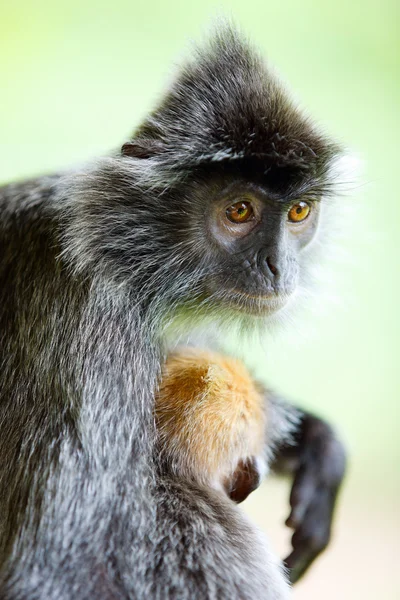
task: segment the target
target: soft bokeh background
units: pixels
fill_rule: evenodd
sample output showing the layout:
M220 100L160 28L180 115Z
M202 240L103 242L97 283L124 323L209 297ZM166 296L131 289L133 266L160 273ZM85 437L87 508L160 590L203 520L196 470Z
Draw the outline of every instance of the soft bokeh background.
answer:
M336 261L333 270L337 302L319 304L328 308L297 317L300 327L270 342L266 358L254 347L251 361L270 385L334 422L347 442L352 459L339 509L332 546L295 591L294 600L353 598L394 600L400 597L397 569L399 525L399 358L399 245L400 201L397 182L399 159L400 52L399 37L400 5L397 0L330 1L300 0L193 1L83 0L34 1L1 0L0 13L0 182L50 171L103 153L121 143L158 97L174 63L185 53L189 39L198 38L216 14L231 14L275 64L311 114L364 160L363 184L347 202L356 207L354 221L343 247L347 258ZM270 482L252 496L244 507L270 535L276 550L283 553L288 547L289 533L281 526L287 511L288 485Z

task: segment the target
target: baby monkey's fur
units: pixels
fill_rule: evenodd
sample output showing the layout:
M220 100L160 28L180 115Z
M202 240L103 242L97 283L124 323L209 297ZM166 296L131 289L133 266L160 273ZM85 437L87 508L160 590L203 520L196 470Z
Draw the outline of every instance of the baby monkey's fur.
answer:
M202 485L225 491L235 501L242 501L257 487L265 471L266 419L266 404L261 390L253 380L241 361L208 351L193 349L184 349L169 356L164 367L159 391L156 397L156 418L162 456L169 469L178 476L196 481Z

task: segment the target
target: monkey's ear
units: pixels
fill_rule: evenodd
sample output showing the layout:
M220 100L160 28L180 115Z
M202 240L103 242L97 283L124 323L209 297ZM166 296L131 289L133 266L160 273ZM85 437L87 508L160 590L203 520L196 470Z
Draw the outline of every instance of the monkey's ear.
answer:
M165 149L163 144L160 140L145 138L137 138L123 144L121 151L122 156L128 156L136 158L141 158L146 159L163 153Z

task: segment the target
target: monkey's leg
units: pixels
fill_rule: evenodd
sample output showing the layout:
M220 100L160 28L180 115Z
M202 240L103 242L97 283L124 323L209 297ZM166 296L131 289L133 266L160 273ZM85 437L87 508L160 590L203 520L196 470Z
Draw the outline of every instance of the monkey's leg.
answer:
M292 551L285 562L289 570L291 583L295 583L301 578L316 558L327 546L330 540L333 517L338 493L344 477L346 462L346 454L343 446L328 423L310 414L297 410L298 421L291 433L291 442L287 437L287 428L279 425L286 414L286 420L295 414L294 410L281 399L268 395L268 409L273 421L269 425L271 437L276 449L271 469L279 474L286 474L293 477L290 499L291 512L285 524L295 530L292 538ZM281 439L276 435L281 426Z

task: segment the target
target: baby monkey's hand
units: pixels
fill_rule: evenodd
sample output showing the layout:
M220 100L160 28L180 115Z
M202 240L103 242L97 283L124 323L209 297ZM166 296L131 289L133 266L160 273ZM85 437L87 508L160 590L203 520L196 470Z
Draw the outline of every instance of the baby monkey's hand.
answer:
M229 497L237 503L243 502L248 496L251 493L259 487L262 479L262 474L259 463L256 457L251 457L245 460L240 460L236 469L230 478L225 482L225 488Z

